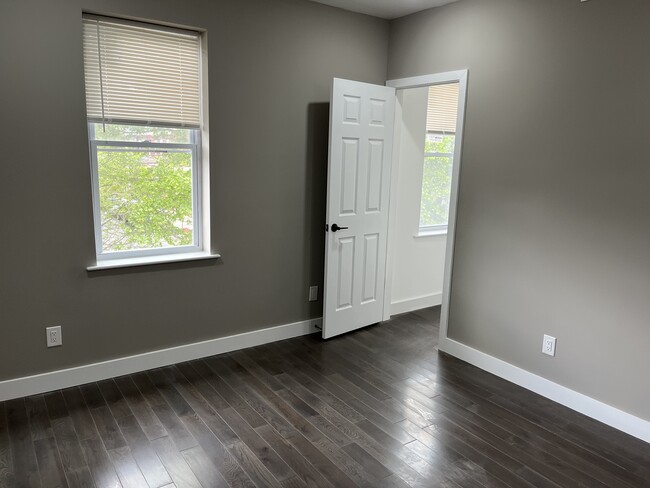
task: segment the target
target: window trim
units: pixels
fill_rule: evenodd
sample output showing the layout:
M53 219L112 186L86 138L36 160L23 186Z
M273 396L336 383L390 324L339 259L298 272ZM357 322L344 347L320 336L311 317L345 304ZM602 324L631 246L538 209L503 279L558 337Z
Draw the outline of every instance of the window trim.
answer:
M442 225L420 226L418 230L418 233L413 236L417 238L428 237L446 235L448 231L448 224L440 224Z
M111 269L127 268L151 265L173 263L191 261L216 260L221 258L221 254L205 251L200 252L171 254L133 258L115 259L102 261L98 261L96 265L88 266L86 271L95 271Z
M104 140L96 140L95 135L95 122L89 120L88 129L90 150L95 242L95 248L97 263L115 260L123 260L154 257L155 256L171 256L179 254L190 254L204 251L203 242L203 216L202 201L203 197L201 135L200 129L190 129L193 143L162 143ZM192 156L192 200L193 244L189 246L173 246L161 248L105 252L103 248L98 167L98 147L131 147L135 150L142 149L190 149Z
M421 223L422 209L423 177L420 186L420 209L418 217L418 226L417 233L413 236L417 238L422 237L429 237L443 235L447 235L449 224L449 214L446 224L428 225L424 225ZM424 178L424 160L429 157L449 158L453 168L455 152L448 153L430 152L423 152L423 162L422 175ZM454 148L456 143L456 132L447 134L447 135L454 136ZM450 195L450 202L451 200L451 193Z

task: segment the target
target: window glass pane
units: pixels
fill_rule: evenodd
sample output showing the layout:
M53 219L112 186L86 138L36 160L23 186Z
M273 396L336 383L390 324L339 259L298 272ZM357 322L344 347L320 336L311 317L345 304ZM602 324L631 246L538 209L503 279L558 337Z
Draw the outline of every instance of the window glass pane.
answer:
M196 130L192 129L174 128L129 125L107 124L95 123L93 124L95 140L110 141L141 142L166 143L175 143L186 144L191 143L192 133Z
M420 217L420 226L448 225L448 221L454 146L455 135L433 134L427 134L425 145L425 153L423 173L422 195Z
M97 152L102 242L102 252L110 252L141 249L152 249L194 244L192 192L192 152L188 149L154 150L99 146Z

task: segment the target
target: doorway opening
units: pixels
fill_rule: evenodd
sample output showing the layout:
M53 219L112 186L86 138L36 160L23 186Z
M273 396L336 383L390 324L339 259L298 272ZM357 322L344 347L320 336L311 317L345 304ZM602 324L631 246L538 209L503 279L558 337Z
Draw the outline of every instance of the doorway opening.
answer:
M384 305L384 320L388 320L392 315L426 309L441 304L440 329L440 344L445 341L447 334L459 175L467 84L467 70L388 81L387 86L396 88L396 110L387 253L387 270Z

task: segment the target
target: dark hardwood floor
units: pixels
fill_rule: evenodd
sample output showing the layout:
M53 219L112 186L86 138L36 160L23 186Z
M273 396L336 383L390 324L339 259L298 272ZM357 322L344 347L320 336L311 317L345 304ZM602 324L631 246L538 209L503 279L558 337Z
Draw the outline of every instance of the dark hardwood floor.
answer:
M42 486L127 487L383 487L650 487L650 446L460 361L437 352L438 309L402 315L388 322L324 342L317 334L37 396L0 403L0 487Z

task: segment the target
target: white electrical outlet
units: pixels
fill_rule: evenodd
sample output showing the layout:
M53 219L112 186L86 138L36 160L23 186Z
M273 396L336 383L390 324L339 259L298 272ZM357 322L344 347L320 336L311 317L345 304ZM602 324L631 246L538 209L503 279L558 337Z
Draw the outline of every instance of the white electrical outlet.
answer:
M309 291L309 301L317 301L318 299L318 286L310 286Z
M548 335L544 335L543 342L542 351L543 353L551 356L555 356L556 342L556 338Z
M62 345L62 337L61 326L55 326L51 327L47 327L46 330L47 347L56 347Z

